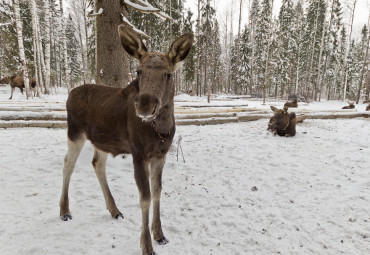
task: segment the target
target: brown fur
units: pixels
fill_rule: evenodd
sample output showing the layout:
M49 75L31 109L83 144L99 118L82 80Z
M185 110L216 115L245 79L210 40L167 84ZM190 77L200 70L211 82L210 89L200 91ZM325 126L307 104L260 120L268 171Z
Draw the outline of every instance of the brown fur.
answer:
M0 80L0 84L10 84L10 78L7 76L5 76Z
M349 105L347 106L345 106L341 109L354 109L355 107L354 102L349 102Z
M298 106L298 102L296 98L294 101L290 102L286 102L284 105L284 107L297 108Z
M71 219L68 195L69 180L79 153L86 139L90 140L95 148L93 165L102 188L108 209L113 217L123 217L117 207L109 189L105 174L105 168L106 154L110 153L115 156L121 154L132 154L133 158L135 179L140 195L140 204L142 212L142 230L141 239L142 255L154 254L149 229L149 210L152 199L153 203L153 217L152 226L153 238L160 244L165 244L169 241L164 237L161 225L159 207L162 170L165 160L166 154L170 148L175 132L174 107L174 88L172 74L175 69L175 65L186 57L191 47L193 40L193 34L186 34L178 38L172 45L168 54L158 53L149 53L140 39L131 28L120 25L119 32L122 44L125 50L132 56L138 59L140 64L137 70L138 77L125 88L114 88L101 85L83 85L72 90L67 101L67 111L69 147L63 171L63 189L60 204L60 215L63 220Z
M284 109L278 109L272 106L269 108L273 109L274 115L270 120L268 124L268 130L274 134L274 135L278 134L280 136L294 136L296 133L296 125L297 121L296 114L294 113L288 113L288 108L284 106Z
M370 104L366 106L366 111L370 111Z
M13 99L12 98L14 91L15 88L19 88L22 94L23 94L23 89L25 88L24 79L23 77L18 75L15 75L11 77L10 78L6 77L0 81L0 83L4 81L5 82L11 86L11 95L9 99ZM36 80L32 78L31 80L30 78L30 88L33 92L35 96L36 90Z

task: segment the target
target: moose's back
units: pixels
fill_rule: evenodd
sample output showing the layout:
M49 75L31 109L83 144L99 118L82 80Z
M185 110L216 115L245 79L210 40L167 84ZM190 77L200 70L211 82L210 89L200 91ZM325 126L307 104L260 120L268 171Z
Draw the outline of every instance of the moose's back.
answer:
M135 117L133 106L134 97L138 93L134 82L124 89L92 84L88 84L80 86L72 90L68 98L67 103L68 137L73 141L77 139L84 133L91 142L98 148L114 155L130 153L130 149L128 141L128 123L129 116Z

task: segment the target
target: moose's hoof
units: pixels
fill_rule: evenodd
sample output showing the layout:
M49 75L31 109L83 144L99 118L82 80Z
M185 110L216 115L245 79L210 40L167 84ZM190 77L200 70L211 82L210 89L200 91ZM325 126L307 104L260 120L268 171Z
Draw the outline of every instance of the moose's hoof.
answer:
M67 214L69 213L65 214L61 216L60 215L61 220L66 221L70 220L68 219L72 220L72 218L71 214Z
M124 219L124 217L122 213L120 212L115 216L113 217L116 219L120 219L118 218Z
M153 252L153 253L148 254L150 255L157 255L157 253Z
M158 240L155 241L160 245L164 245L170 242L169 241L166 237L163 236L163 237Z

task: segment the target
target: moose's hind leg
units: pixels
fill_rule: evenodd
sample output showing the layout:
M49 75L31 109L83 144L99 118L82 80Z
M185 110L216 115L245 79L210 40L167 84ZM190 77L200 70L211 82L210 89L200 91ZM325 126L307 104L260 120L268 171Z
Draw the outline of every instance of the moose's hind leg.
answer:
M63 177L63 181L62 194L60 200L60 216L63 221L67 221L72 218L69 208L69 201L68 192L70 180L72 174L75 167L75 164L80 153L85 143L86 139L86 135L82 135L74 141L68 139L68 151L66 156L64 160Z
M119 210L116 205L108 184L106 174L106 162L108 154L95 148L94 156L92 162L95 172L100 184L101 188L103 192L107 208L113 217L117 219L120 218L124 218L122 213Z

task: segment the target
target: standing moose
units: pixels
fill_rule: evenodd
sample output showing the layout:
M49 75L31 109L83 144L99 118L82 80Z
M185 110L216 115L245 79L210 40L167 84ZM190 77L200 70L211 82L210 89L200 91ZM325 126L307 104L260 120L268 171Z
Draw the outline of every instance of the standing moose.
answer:
M140 205L142 213L142 226L141 241L142 255L154 255L149 227L149 211L152 199L153 203L153 218L151 228L154 240L163 245L168 242L162 231L160 216L160 199L162 184L162 171L167 153L171 145L175 133L173 72L175 71L177 64L186 58L192 46L194 36L190 33L184 34L172 43L169 52L165 54L158 52L152 53L148 52L143 42L132 29L124 25L119 25L118 30L122 45L128 54L136 58L140 62L137 71L137 78L125 88L116 88L99 85L83 85L72 90L67 101L68 141L68 151L64 161L62 194L60 201L60 218L65 221L72 218L69 207L68 190L70 179L77 159L86 139L90 140L95 148L92 163L103 192L107 208L114 218L124 217L116 205L107 183L106 170L106 163L108 152L115 156L119 154L132 154L134 167L134 174L140 197Z
M14 76L8 77L7 76L0 80L0 84L10 84L11 88L11 95L9 99L12 99L13 94L16 87L18 87L23 95L23 90L25 87L24 83L24 79L22 76L16 75L12 75ZM33 90L35 97L36 89L36 81L35 79L31 79L30 82L30 86L31 90Z

